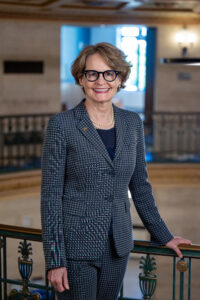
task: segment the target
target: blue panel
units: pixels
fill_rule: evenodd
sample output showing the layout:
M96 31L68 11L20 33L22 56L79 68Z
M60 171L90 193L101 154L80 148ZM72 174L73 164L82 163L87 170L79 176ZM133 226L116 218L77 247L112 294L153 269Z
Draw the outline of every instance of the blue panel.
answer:
M61 82L66 82L73 83L74 81L73 77L71 74L71 66L73 62L83 48L84 46L88 45L90 38L90 28L83 28L71 26L62 26L61 29Z

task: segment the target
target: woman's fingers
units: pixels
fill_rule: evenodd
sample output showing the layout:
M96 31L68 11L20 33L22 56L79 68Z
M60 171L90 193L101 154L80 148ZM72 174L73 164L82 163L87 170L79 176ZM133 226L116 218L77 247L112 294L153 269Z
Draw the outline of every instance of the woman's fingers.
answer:
M67 273L67 269L65 267L65 271L63 275L63 285L65 289L69 290L69 286Z
M170 248L173 250L174 250L178 257L181 258L183 257L182 253L179 248L175 245L174 245Z
M193 243L189 240L185 239L181 237L174 237L173 239L166 244L166 248L167 247L175 251L175 252L179 258L182 258L183 256L178 246L178 245L182 244L186 244L190 245Z
M53 286L58 292L62 292L66 290L67 289L69 289L69 285L67 275L67 269L64 267L59 267L61 268L57 268L50 270L49 269L48 275L48 279Z

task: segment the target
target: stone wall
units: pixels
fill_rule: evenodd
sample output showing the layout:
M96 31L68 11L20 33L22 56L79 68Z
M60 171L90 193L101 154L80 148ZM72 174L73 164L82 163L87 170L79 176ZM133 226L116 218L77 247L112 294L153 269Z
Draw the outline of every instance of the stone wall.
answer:
M62 24L58 22L12 20L0 19L0 39L1 43L0 52L0 115L10 114L33 113L52 113L59 111L61 106L60 83L60 28ZM168 65L159 63L161 58L176 57L180 57L180 48L175 41L175 34L183 29L180 25L157 25L158 30L157 43L157 62L156 73L155 96L155 111L194 111L199 110L199 100L200 92L199 88L200 76L199 67L190 67L182 65ZM44 74L3 74L3 62L6 60L21 60L44 61ZM197 34L198 38L196 42L189 50L189 56L198 57L200 52L200 46L199 25L192 25L187 28ZM181 75L185 76L190 79L180 79Z
M181 64L160 64L160 58L174 58L181 57L181 49L175 40L175 35L183 29L180 25L160 25L158 28L157 51L157 68L156 73L155 96L155 111L174 111L183 112L200 111L199 101L200 95L200 91L199 87L200 77L199 66L188 66ZM197 40L188 50L188 57L200 57L200 25L188 26L187 30L197 34Z
M42 113L53 113L59 111L61 106L60 93L60 25L54 22L31 21L15 20L8 20L0 19L0 42L1 40L0 55L0 115ZM24 61L44 61L44 74L3 74L3 63L5 60Z

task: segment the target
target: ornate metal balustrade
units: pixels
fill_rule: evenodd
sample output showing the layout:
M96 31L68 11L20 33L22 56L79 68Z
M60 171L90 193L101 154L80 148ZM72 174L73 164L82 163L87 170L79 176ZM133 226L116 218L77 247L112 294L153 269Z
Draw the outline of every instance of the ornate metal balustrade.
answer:
M48 285L48 280L46 276L44 279L45 284L42 285L31 282L30 279L33 269L33 261L30 257L32 254L32 247L30 241L42 242L41 230L19 227L3 225L0 225L0 299L3 300L10 299L8 300L21 299L33 299L37 300L41 299L55 299L55 292L53 288ZM7 256L7 240L11 238L12 239L18 239L20 240L18 248L19 255L18 260L18 270L22 280L17 280L8 278L7 271L7 263L9 258ZM12 289L8 292L8 284L17 286L22 287L19 289ZM45 296L42 298L42 293L36 292L35 289L38 291L45 291Z
M33 261L30 257L32 254L32 247L30 241L42 242L41 230L3 225L0 225L0 300L12 299L55 299L55 290L49 286L47 278L44 279L45 285L36 284L31 281L31 275L33 268ZM192 274L192 259L200 259L200 246L195 245L187 246L181 246L180 248L184 256L183 260L177 259L173 251L165 247L154 247L150 246L149 242L141 241L135 241L135 245L132 253L138 253L143 255L140 260L140 264L141 272L138 280L142 295L143 295L142 299L134 298L128 298L123 296L123 288L121 289L119 300L153 300L153 296L156 289L157 282L156 267L156 259L151 255L170 256L173 261L173 276L172 280L173 284L173 291L172 295L167 294L167 300L184 300L185 292L185 274L187 273L188 282L187 283L187 300L192 300L192 282L191 278ZM22 280L17 280L9 278L7 274L7 239L16 239L20 240L18 249L19 254L18 263L18 269ZM178 274L180 278L179 291L179 298L176 298L176 288L177 278ZM8 290L8 284L14 284L19 286L21 288ZM45 296L42 298L40 291L45 290ZM39 291L32 291L32 287L38 290ZM166 283L168 286L169 282Z
M146 149L148 153L150 153L152 161L169 161L182 162L186 161L200 162L200 112L183 112L179 113L175 112L154 112L150 114L146 114L144 123L145 125L145 131Z
M35 114L33 115L27 115L5 116L0 116L0 170L2 171L6 170L7 171L11 170L39 168L40 166L40 161L41 151L44 134L45 129L50 116L50 114Z
M139 283L140 287L143 297L142 299L134 298L128 298L123 296L123 289L122 289L119 300L153 300L153 296L156 289L157 282L156 267L156 262L154 257L151 257L151 255L167 256L172 257L173 262L172 295L169 294L165 296L167 300L183 300L185 299L190 300L195 299L192 296L192 259L200 259L200 245L181 245L180 248L183 255L183 259L178 259L173 251L163 246L161 247L156 247L150 246L150 243L146 241L134 241L135 246L131 253L145 254L146 256L142 256L140 262L140 267L142 271L139 275ZM179 275L179 285L178 297L177 294L177 280ZM185 283L185 279L187 276L187 283ZM165 283L169 286L169 281Z
M200 113L155 112L145 116L144 126L145 124L145 135L147 159L151 161L156 161L160 162L165 161L193 161L200 162ZM50 116L50 114L36 114L32 115L0 116L0 171L7 171L11 170L39 168L43 138L45 129Z

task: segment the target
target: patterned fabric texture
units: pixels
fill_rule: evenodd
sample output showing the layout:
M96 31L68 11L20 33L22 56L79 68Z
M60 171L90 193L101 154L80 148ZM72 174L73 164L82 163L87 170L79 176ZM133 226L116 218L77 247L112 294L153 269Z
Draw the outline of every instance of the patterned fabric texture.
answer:
M118 257L115 251L113 242L112 237L109 237L108 241L106 242L104 251L102 256L98 260L94 261L67 261L68 266L67 270L70 289L62 293L57 293L58 300L116 300L118 296L123 279L125 273L128 260L128 255L122 257Z
M111 160L106 148L91 121L84 106L84 100L78 106L71 110L54 115L49 121L47 129L43 148L42 165L41 212L44 250L47 270L53 268L67 265L67 260L97 260L103 253L110 225L112 219L113 238L116 251L119 257L127 255L133 247L132 224L130 213L130 205L128 197L129 188L137 211L150 234L153 242L159 245L165 244L173 237L160 215L156 206L148 178L145 160L143 126L142 122L137 113L123 110L113 105L115 118L116 140L115 158Z

